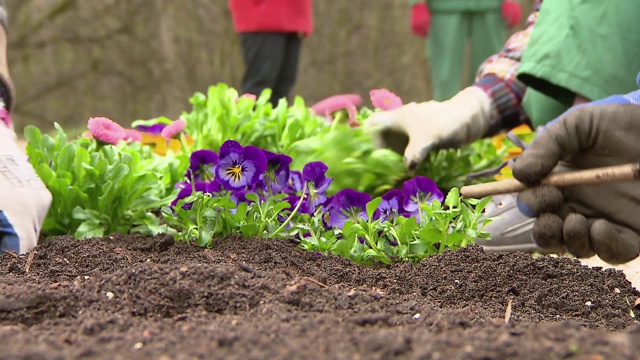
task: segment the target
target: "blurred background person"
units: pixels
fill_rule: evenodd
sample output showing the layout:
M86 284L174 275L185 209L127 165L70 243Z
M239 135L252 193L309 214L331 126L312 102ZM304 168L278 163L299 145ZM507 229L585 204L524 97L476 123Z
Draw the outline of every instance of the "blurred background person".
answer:
M463 88L472 84L477 69L487 58L501 49L507 37L507 29L512 29L520 23L522 12L520 3L510 0L409 0L412 7L410 20L412 32L416 35L427 39L426 45L433 88L433 100L442 101L452 97ZM468 69L464 67L467 43L471 51Z
M228 4L232 15L235 30L240 36L243 56L246 68L241 85L241 92L259 95L263 90L268 88L272 89L271 102L275 107L281 98L287 98L296 81L302 40L311 34L313 27L313 19L312 0L229 0Z

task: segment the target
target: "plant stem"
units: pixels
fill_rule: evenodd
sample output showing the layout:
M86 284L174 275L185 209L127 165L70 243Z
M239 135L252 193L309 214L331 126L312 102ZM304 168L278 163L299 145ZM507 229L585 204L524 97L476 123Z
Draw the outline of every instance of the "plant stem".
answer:
M305 181L300 199L296 205L296 206L292 212L289 216L273 233L269 235L269 238L272 238L286 227L286 226L292 219L297 213L301 205L304 200L305 195L306 195L307 184Z

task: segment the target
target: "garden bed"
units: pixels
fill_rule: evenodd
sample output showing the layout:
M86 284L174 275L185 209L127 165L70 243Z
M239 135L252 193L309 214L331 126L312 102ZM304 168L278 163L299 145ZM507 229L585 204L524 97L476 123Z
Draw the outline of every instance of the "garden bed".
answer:
M31 255L1 254L0 259L0 358L189 359L193 358L284 359L302 358L375 359L397 358L408 359L635 359L640 349L640 327L631 306L640 293L633 288L620 270L589 268L570 258L532 257L525 254L486 253L477 245L429 257L419 264L404 263L381 267L367 267L339 257L325 257L301 250L284 240L227 238L209 250L174 242L171 237L116 236L86 240L59 237L37 247Z

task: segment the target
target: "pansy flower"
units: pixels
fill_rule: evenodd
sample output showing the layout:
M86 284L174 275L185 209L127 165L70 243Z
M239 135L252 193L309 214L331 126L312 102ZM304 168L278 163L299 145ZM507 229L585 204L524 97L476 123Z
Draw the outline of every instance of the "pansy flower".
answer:
M392 220L396 215L405 212L402 205L403 197L403 192L397 189L392 189L382 195L382 201L378 207L380 218L383 220Z
M267 161L261 149L253 146L242 147L237 141L229 140L222 144L219 153L219 161L214 169L214 173L218 182L228 190L241 190L256 183L267 168Z
M303 183L302 177L302 173L299 171L290 171L289 182L288 180L287 186L285 190L286 193L293 194L298 194L302 190L304 182Z
M352 189L343 189L334 195L329 213L329 225L332 227L342 228L347 221L357 222L361 219L367 219L366 210L366 204L371 200L371 196L366 193L356 191Z
M138 125L134 127L134 129L140 132L149 134L160 135L162 131L167 125L168 124L162 123L155 123L157 124L147 125Z
M190 156L190 165L187 171L186 177L191 180L193 177L193 181L202 181L209 182L215 179L214 169L219 160L218 155L213 151L204 149L192 152Z
M435 200L442 201L444 197L442 192L438 188L436 183L427 177L417 176L412 179L408 180L403 183L403 191L404 195L403 206L406 211L413 215L418 214L420 204L429 204Z
M371 103L372 101L373 106L382 110L393 110L403 106L403 103L400 97L392 92L386 89L374 89L369 92Z
M177 205L178 201L179 201L193 194L193 189L194 187L196 192L207 192L209 184L205 182L196 182L193 186L190 184L182 188L179 192L175 199L171 202L170 207L173 208ZM183 209L188 210L192 208L192 203L185 203L182 207Z
M255 187L265 191L271 194L279 193L287 187L290 175L290 169L289 167L292 161L292 158L283 154L276 154L266 150L262 150L267 162L267 168L264 175L261 180L259 180Z
M326 192L333 179L325 177L325 174L328 169L327 165L319 161L307 163L304 167L302 173L302 178L303 182L306 182L308 191L307 200L307 204L310 211L314 212L317 206L325 202L327 198Z

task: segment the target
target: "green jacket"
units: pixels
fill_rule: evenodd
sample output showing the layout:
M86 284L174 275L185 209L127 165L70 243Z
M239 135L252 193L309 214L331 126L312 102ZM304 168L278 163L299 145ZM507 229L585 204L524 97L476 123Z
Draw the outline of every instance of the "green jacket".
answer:
M501 8L503 0L426 0L429 6L430 11L435 12L443 11L444 12L453 12L476 11L480 11L497 10ZM412 6L417 3L426 1L424 0L409 0L409 2Z
M523 106L534 125L544 124L572 104L577 93L592 100L596 100L615 94L625 94L637 89L635 80L640 68L640 41L638 37L640 33L640 7L636 1L570 0L544 1L534 26L518 72L518 79L535 91L528 90L523 101ZM556 109L554 113L542 112L542 109Z

